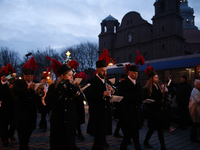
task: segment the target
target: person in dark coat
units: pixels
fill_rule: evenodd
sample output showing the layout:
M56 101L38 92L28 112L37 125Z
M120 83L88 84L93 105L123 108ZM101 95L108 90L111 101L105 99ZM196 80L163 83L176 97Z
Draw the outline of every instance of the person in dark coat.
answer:
M6 75L5 72L1 72L0 74L1 78L0 87L0 92L1 110L1 114L0 119L1 125L0 129L1 135L1 139L4 146L8 146L8 139L15 140L14 135L15 130L13 126L14 107L15 101L15 100L12 93L10 88L14 87L13 86L12 83L9 87L8 83L9 84L6 79ZM7 127L10 126L10 128Z
M77 100L75 102L76 109L77 123L77 130L78 134L76 135L78 135L78 139L80 140L84 140L85 138L82 133L81 129L81 125L85 123L85 111L84 104L83 102L85 98L84 97L83 92L78 98L77 96Z
M46 106L50 108L51 109L50 126L50 149L53 150L63 149L70 150L78 149L75 144L76 130L76 124L77 120L76 111L75 100L82 94L78 91L80 90L78 86L74 85L70 82L73 78L73 73L71 69L66 65L64 64L57 69L57 72L60 77L57 81L56 84L51 84L48 90L47 95L45 99Z
M180 129L185 130L187 129L187 125L188 113L189 112L188 108L190 96L192 89L191 85L187 82L187 77L183 75L180 79L180 83L174 86L176 86L177 87L176 100L175 100L177 104L178 108L179 116L179 126L176 128L182 128Z
M130 139L132 139L136 150L141 150L141 147L139 141L139 131L141 128L141 105L143 98L142 99L142 94L143 90L140 84L136 80L138 76L138 71L139 67L138 66L130 65L129 69L128 70L128 77L124 80L121 83L119 87L119 92L118 90L119 95L124 97L122 100L122 112L121 110L122 116L122 129L124 136L123 140L120 146L120 150L126 150L127 148L127 146L130 141Z
M106 135L112 135L112 119L111 108L111 104L109 100L111 95L114 91L112 87L111 86L111 82L105 80L105 77L107 73L107 65L105 60L98 60L96 63L97 70L97 74L88 82L91 84L84 92L89 105L89 119L87 129L87 133L94 137L94 143L92 149L93 150L102 150L105 148L103 147L108 147L109 145L106 141Z
M149 144L149 140L154 132L155 131L157 130L158 132L158 136L161 146L161 150L165 150L166 149L165 145L164 136L164 129L170 127L165 127L164 116L163 118L162 111L162 107L164 103L163 101L162 103L163 98L163 94L161 90L159 83L158 85L159 78L155 71L149 73L149 79L147 83L144 88L144 89L145 100L148 99L154 100L154 102L150 103L147 105L148 121L148 127L149 129L146 135L144 142L144 146L147 148L152 148L151 144L150 146Z
M46 76L42 76L41 79L41 83L43 84L44 90L44 94L45 92L44 96L41 98L41 102L40 100L38 106L38 111L41 115L41 119L39 125L40 128L44 130L42 131L46 131L47 127L46 115L50 113L50 108L49 110L47 106L46 108L45 100L44 100L46 96L47 91L48 93L48 89L49 85L48 87Z
M115 119L118 119L114 133L114 137L123 138L123 136L119 134L119 131L122 125L122 120L121 122L122 114L122 101L118 102L114 102L115 111L114 116ZM119 81L117 85L115 85L116 87L115 95L119 95L118 91L119 89L119 87L122 81L126 79L125 78L128 76L125 74L121 74Z
M28 142L29 144L29 140L33 131L36 127L37 111L37 106L38 102L41 98L42 95L43 97L43 92L39 87L36 92L34 89L35 85L35 83L31 81L33 81L33 70L27 69L25 69L24 72L24 78L21 80L16 80L14 85L13 90L12 90L16 100L15 103L15 110L14 115L15 127L18 133L19 142L20 148L20 150L27 150L29 149ZM40 94L38 93L42 93L41 96L39 96Z

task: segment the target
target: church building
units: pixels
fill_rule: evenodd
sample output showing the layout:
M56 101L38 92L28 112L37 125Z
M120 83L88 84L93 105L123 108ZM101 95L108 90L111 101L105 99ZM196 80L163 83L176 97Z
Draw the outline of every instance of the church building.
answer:
M196 53L200 53L200 32L195 25L194 18L194 10L188 6L188 0L156 0L154 4L155 10L155 14L152 18L153 25L149 23L143 19L139 13L134 11L128 12L122 19L120 24L117 19L110 15L104 19L101 23L101 32L99 35L99 54L101 54L104 49L108 49L110 56L114 59L116 63L130 62L134 62L134 59L137 55L137 50L139 50L146 60L151 60L165 58L187 55Z

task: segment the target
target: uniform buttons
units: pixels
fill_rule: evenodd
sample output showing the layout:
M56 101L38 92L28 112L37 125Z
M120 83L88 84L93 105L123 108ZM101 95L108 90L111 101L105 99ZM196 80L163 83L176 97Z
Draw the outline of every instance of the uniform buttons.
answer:
M64 110L67 111L67 109Z
M107 108L107 106L104 107Z
M30 97L29 97L30 99L32 98Z
M66 123L66 121L63 122Z
M67 100L67 98L64 99Z
M61 93L60 90L59 93Z
M72 88L69 89L72 90Z

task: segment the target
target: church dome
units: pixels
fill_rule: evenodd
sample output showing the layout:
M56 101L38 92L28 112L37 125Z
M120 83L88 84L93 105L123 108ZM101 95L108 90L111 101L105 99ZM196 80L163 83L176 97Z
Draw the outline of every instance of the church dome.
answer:
M118 20L114 18L114 17L110 15L103 20L107 21L111 20L115 21Z
M194 14L194 10L192 8L188 6L188 1L186 0L181 0L180 3L181 1L180 8L180 13L181 15L188 14L192 14L193 15Z

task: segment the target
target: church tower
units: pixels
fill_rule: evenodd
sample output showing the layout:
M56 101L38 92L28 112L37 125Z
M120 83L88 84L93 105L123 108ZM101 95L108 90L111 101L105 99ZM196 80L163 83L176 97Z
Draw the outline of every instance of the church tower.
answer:
M153 21L153 52L152 50L153 55L153 59L157 59L162 58L175 56L184 55L183 44L184 46L183 29L183 19L180 14L180 0L157 0L154 4L155 8L155 14L152 19Z
M110 15L104 19L101 23L101 33L99 35L99 52L97 53L101 54L103 50L104 49L108 49L108 51L112 50L114 42L115 42L116 38L116 33L119 26L119 24L118 20L113 17Z
M195 26L194 17L194 10L190 7L188 5L188 0L180 0L180 13L183 18L183 27L184 29L191 28L189 29L194 28L198 28Z

